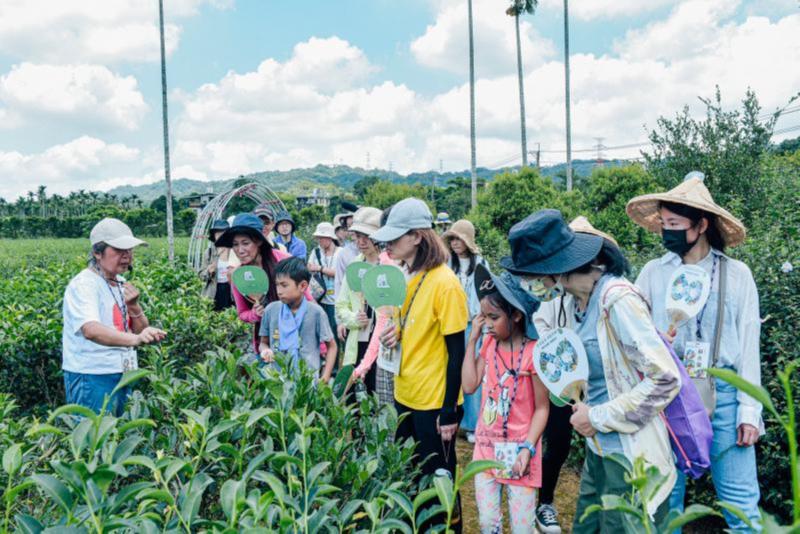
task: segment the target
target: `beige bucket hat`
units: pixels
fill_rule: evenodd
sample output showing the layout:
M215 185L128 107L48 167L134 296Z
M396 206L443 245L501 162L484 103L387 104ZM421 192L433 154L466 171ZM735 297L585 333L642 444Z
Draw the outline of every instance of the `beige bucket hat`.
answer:
M313 237L318 238L329 238L335 241L339 240L337 239L334 228L332 224L327 222L322 222L317 225Z
M603 238L609 241L619 248L619 245L615 239L610 235L597 229L590 223L586 217L582 216L578 216L569 223L569 227L575 232L595 235Z
M635 223L652 232L660 234L662 229L659 211L659 207L662 202L669 202L689 206L716 215L716 224L727 246L734 247L744 242L746 235L746 228L742 222L726 210L716 204L701 178L690 174L685 181L671 190L663 193L641 195L630 200L626 207L627 214Z
M379 209L372 207L362 207L357 210L353 216L353 222L348 231L356 232L370 236L380 228L381 217L383 212Z
M462 219L455 222L448 231L446 231L441 237L448 243L453 238L457 238L463 241L472 254L479 254L480 250L475 241L475 230L474 225L468 220Z

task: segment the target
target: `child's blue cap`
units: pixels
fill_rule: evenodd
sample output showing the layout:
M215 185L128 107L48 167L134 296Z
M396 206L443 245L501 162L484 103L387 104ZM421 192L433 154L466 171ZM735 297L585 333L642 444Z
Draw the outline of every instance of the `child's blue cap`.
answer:
M498 276L493 274L483 264L478 264L475 269L475 287L479 300L491 293L498 292L513 307L521 312L525 318L525 334L528 339L536 340L539 336L533 322L533 314L538 310L540 303L521 287L519 278L505 271Z

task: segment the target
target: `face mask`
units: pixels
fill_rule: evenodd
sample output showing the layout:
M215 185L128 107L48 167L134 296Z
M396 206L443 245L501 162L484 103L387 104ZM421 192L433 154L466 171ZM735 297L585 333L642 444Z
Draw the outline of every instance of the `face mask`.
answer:
M528 293L541 302L549 302L560 296L564 295L565 291L559 279L555 285L549 288L545 286L544 282L540 279L528 279L525 288Z
M687 229L677 230L662 229L662 243L666 249L682 257L691 250L697 241L690 243L687 240Z

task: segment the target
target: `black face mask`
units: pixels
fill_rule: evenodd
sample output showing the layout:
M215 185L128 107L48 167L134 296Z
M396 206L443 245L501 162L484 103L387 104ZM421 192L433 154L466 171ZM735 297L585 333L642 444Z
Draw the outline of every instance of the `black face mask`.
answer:
M690 251L697 242L696 240L690 244L687 240L687 230L674 230L662 229L662 243L666 249L682 257Z

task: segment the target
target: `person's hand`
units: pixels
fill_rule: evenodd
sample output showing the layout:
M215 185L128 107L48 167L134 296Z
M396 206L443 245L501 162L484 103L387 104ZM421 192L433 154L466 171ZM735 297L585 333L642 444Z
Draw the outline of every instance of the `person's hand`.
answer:
M273 350L269 347L262 347L260 352L260 356L262 360L266 363L270 363L274 361L274 354Z
M584 437L592 437L598 432L592 425L589 418L589 406L582 402L579 402L572 406L573 414L570 419L570 422L575 429Z
M366 313L363 311L359 311L356 316L356 319L362 329L368 327L370 320Z
M512 468L512 478L520 478L525 475L528 470L529 465L531 457L530 449L524 448L519 451L516 460Z
M439 421L439 417L437 417L436 423L437 431L441 436L442 441L449 441L453 440L456 434L458 427L459 426L457 422L452 424L440 425Z
M129 282L125 282L123 285L123 294L125 302L128 306L137 306L140 294L139 290Z
M331 373L328 371L324 371L320 379L322 383L329 383L331 379Z
M337 333L338 337L342 342L346 341L347 333L347 329L343 324L342 326L341 324L337 326Z
M321 271L321 267L319 265L313 264L309 264L308 266L308 270L313 273L316 273Z
M395 347L397 345L399 338L399 328L395 325L388 325L380 335L380 341L383 346L390 349Z
M258 317L262 317L265 309L263 305L259 302L260 303L255 303L252 308L252 310Z
M483 329L485 322L485 318L481 312L480 314L476 315L472 322L470 334L469 338L472 343L478 342L483 333Z
M759 438L759 429L752 425L743 423L737 428L737 445L741 447L746 447L751 446L758 442Z
M677 334L676 328L674 326L670 326L667 331L667 332L664 333L664 337L668 340L670 344L673 344Z
M212 262L212 263L209 264L207 270L208 274L213 275L216 271L216 264Z
M149 344L159 342L167 336L166 332L160 329L153 327L145 327L137 336L137 341L136 346L146 345Z

